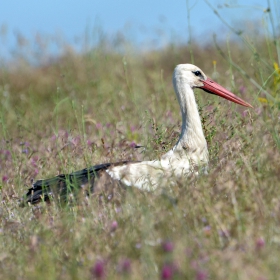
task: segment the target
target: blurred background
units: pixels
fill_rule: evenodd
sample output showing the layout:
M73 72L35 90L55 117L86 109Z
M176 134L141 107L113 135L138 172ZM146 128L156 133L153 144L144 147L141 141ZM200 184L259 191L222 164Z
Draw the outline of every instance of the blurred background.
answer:
M279 18L279 8L274 1L254 0L241 1L235 0L177 0L176 3L167 0L139 1L120 0L94 1L87 0L81 1L19 1L12 0L1 3L0 35L0 54L2 62L23 55L34 61L43 55L46 61L46 54L54 56L62 53L67 47L79 52L87 50L104 41L121 51L124 46L128 43L139 51L163 47L170 43L177 45L187 43L194 40L202 44L211 44L214 32L219 40L237 40L239 33L249 29L257 34L261 33L261 25L268 22L271 15ZM272 32L269 24L265 28ZM269 5L271 13L266 12ZM234 27L233 31L230 26Z

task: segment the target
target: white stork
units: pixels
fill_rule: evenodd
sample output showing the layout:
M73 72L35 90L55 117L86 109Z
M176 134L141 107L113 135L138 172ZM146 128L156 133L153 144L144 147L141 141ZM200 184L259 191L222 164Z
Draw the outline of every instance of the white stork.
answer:
M184 178L188 176L192 173L198 174L199 171L206 172L208 163L208 152L206 140L204 135L198 110L193 90L195 88L200 88L209 93L217 95L238 104L248 107L253 107L251 105L207 77L197 66L190 64L181 64L176 66L173 75L173 84L181 110L182 120L182 125L180 137L174 147L160 158L156 160L137 162L130 162L108 163L97 165L69 174L59 175L51 179L39 180L33 184L26 195L23 199L24 204L29 203L34 204L42 200L48 200L55 195L64 196L70 191L80 188L88 184L90 185L90 190L94 192L96 187L100 182L105 183L100 178L105 176L109 179L110 183L115 182L123 186L132 187L136 187L142 190L154 190L158 187L175 178Z

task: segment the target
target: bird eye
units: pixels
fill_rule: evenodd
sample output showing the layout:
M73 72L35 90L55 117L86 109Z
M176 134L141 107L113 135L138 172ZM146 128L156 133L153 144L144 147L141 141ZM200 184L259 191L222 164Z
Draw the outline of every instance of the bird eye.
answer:
M197 71L193 72L196 76L201 76L201 72L200 71Z

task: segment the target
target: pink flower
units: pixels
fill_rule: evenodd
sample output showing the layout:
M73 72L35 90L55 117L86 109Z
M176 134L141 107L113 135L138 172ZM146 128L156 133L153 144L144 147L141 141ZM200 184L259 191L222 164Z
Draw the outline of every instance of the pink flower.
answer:
M4 182L7 182L9 178L7 177L9 176L4 175L2 178L3 183Z
M131 142L130 145L131 148L135 148L137 146L135 142Z
M68 138L69 137L69 133L67 131L63 131L62 133L64 138Z
M98 279L101 279L105 277L105 265L104 261L98 260L91 269L91 272L94 277Z
M79 145L79 144L81 140L82 139L78 136L76 137L74 137L71 141L71 143L75 146Z
M206 272L201 270L198 270L196 274L196 280L206 280L208 277Z
M121 261L119 265L119 272L128 274L129 272L130 274L131 268L131 263L129 259L125 259Z
M117 221L113 221L111 224L110 230L113 232L114 231L118 228L118 224Z
M0 150L0 154L2 154L3 155L5 159L7 159L11 156L11 152L8 150Z
M31 158L31 164L33 167L37 167L37 162L38 161L34 160L34 158Z
M132 133L136 131L136 127L132 125L131 127L130 125L130 129Z
M32 157L32 162L37 162L39 159L39 157L35 155L35 156Z
M162 243L162 247L165 252L172 252L174 248L174 246L172 242L170 241L166 241Z
M256 249L260 250L261 249L265 246L265 240L261 237L257 239L255 244L256 248Z
M161 272L161 279L167 280L172 279L174 272L174 268L172 264L165 264L162 269Z
M100 123L96 123L96 127L99 131L102 127L102 124Z
M248 110L244 110L242 113L242 117L244 117L245 118L248 114Z

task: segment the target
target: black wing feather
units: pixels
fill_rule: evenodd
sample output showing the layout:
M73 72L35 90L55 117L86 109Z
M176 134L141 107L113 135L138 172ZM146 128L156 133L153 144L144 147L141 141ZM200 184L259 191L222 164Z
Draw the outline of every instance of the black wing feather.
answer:
M122 165L128 163L128 160L123 162L111 163L106 163L93 166L68 174L62 174L52 178L48 179L39 180L34 183L23 198L21 204L23 206L29 203L35 204L41 201L50 201L51 197L55 197L66 198L69 193L73 193L89 183L89 187L88 191L93 192L94 190L95 179L98 179L100 172L105 170L112 166Z

